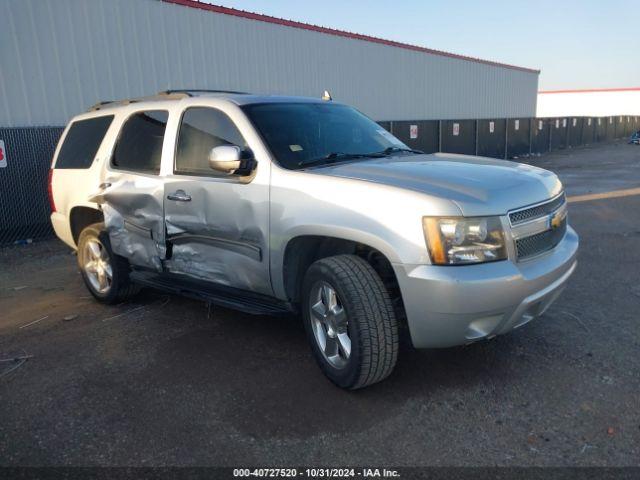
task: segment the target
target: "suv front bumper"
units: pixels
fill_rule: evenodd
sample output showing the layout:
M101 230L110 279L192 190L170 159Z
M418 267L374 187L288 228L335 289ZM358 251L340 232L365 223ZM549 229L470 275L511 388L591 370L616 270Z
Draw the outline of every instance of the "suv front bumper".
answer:
M575 231L569 226L564 238L553 250L533 259L516 263L510 260L476 265L460 266L409 265L397 264L393 265L401 291L412 341L416 348L433 348L459 345L505 333L526 323L543 313L560 294L577 265L576 257L579 241Z

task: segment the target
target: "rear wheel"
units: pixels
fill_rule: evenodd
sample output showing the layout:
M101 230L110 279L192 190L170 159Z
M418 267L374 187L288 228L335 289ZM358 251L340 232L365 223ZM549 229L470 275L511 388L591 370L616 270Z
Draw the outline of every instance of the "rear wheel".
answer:
M139 291L139 287L131 282L129 278L129 265L126 259L115 254L111 248L109 238L103 223L96 223L85 228L79 236L77 257L79 266L85 285L93 296L100 302L110 304L123 302Z
M311 265L304 278L302 306L305 327L315 359L327 377L340 387L352 389L361 388L383 380L391 373L396 363L398 351L398 329L392 302L382 280L368 263L359 257L352 255L340 255L319 260Z

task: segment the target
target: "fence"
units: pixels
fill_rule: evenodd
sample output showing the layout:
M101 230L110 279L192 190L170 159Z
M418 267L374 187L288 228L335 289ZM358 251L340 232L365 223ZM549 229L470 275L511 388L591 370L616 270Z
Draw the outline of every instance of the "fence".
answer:
M640 116L626 116L610 117L519 118L502 119L405 121L384 121L378 123L410 147L429 153L439 152L456 153L511 159L543 154L552 151L629 137L634 132L640 130Z
M526 118L462 120L431 120L379 122L381 126L391 132L410 147L429 153L441 151L499 158L518 158L545 153L554 150L568 148L627 137L640 129L640 117L636 116L606 117ZM48 172L55 147L63 129L59 127L30 127L26 128L0 128L0 228L0 246L49 237L53 234L49 219L50 211L47 190Z
M0 245L5 245L21 241L51 237L53 233L49 218L50 210L47 191L49 170L54 150L63 129L58 127L37 127L33 128L0 128L0 162L0 221Z

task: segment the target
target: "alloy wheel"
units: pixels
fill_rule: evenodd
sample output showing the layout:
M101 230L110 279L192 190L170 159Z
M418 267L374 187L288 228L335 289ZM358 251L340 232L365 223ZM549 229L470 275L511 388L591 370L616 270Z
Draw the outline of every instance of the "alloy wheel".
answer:
M113 270L110 261L109 255L105 248L99 240L95 239L90 239L85 244L83 261L84 259L83 269L91 285L95 291L101 294L107 294L111 287L113 280Z
M347 365L351 354L351 340L348 333L348 321L347 314L334 288L324 280L315 283L310 292L310 315L313 333L317 344L325 359L334 367L340 369Z

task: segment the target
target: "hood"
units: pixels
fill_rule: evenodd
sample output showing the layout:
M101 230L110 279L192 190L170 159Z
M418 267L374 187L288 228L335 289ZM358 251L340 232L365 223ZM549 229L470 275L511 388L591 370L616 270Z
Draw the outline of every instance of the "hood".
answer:
M310 173L362 180L411 190L450 200L457 204L464 216L502 215L512 209L544 201L562 192L562 185L556 175L549 171L528 165L501 160L463 155L438 153L429 155L402 155L323 167L307 171Z

